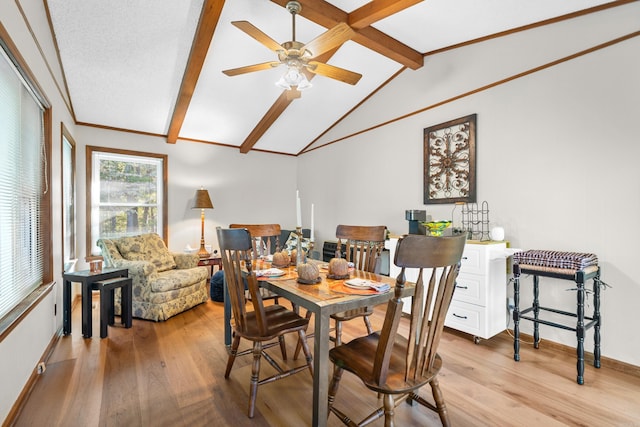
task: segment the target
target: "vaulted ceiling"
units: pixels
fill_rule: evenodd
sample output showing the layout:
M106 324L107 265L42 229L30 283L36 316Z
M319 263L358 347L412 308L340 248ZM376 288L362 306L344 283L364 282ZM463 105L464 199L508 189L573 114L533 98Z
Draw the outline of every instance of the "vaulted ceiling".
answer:
M63 74L64 94L78 124L163 136L169 144L180 140L204 142L236 147L243 153L256 150L296 155L314 146L319 137L377 90L398 75L429 66L429 57L451 49L623 3L594 0L479 1L475 0L298 0L303 7L295 21L295 40L306 44L342 22L352 29L351 39L313 59L363 75L356 85L351 85L323 75L309 74L312 87L301 92L301 97L293 98L275 84L285 72L284 65L230 77L221 71L277 60L276 53L230 22L247 21L279 44L292 40L292 17L286 7L288 0L138 0L125 2L114 0L46 0Z

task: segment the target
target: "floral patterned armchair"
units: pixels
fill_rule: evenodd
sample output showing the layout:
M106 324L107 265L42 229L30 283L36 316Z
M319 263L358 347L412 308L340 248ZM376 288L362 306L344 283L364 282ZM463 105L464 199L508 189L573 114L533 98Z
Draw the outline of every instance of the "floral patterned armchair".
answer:
M155 233L112 239L98 239L97 244L101 249L105 267L127 268L133 283L133 317L157 321L165 320L173 316L208 300L209 292L206 267L197 267L199 259L197 254L171 253L159 235ZM116 314L120 309L120 294L116 291Z

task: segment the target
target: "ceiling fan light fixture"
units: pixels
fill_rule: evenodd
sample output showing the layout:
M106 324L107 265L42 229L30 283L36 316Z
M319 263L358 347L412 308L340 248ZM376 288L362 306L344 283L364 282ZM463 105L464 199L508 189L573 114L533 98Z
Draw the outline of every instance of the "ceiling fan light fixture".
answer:
M299 67L293 66L289 66L287 70L283 76L276 82L276 85L285 89L290 89L295 86L299 90L303 90L311 87L312 85L304 74Z

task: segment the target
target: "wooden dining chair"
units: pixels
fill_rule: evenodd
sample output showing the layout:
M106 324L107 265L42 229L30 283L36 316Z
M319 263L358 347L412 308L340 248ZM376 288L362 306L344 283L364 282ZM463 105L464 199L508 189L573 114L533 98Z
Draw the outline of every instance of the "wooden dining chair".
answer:
M336 236L338 240L336 248L336 257L341 257L345 253L346 260L353 263L355 269L379 274L380 266L380 256L384 247L386 232L386 226L366 226L338 225L336 229ZM369 318L373 311L373 307L364 307L336 313L330 316L334 321L334 335L330 338L337 345L342 344L342 323L357 318L363 319L368 334L373 332ZM300 343L298 343L294 355L294 360L298 357L300 349ZM311 313L307 312L306 318L310 318ZM312 337L313 333L307 336Z
M443 425L448 427L450 423L442 392L439 387L437 376L442 366L442 360L437 351L454 288L467 235L460 234L455 236L437 237L418 235L407 235L398 241L394 263L402 269L397 278L393 297L388 304L382 330L354 340L330 350L329 357L335 367L329 390L328 408L345 424L351 426L363 426L384 415L386 426L394 426L394 410L403 400L415 401L438 413ZM352 372L371 390L382 396L383 405L357 424L335 406L340 381L344 371ZM405 337L398 333L402 312L406 269L419 269L409 320L409 334ZM419 388L430 383L435 405L419 395Z
M336 257L339 257L341 252L346 254L346 260L353 263L355 269L379 274L380 270L380 256L384 248L386 233L386 226L366 226L338 225L336 231L336 236L338 240L336 253ZM373 311L373 307L362 307L364 308L354 309L337 313L330 316L335 321L335 344L339 346L342 342L342 323L351 320L358 318L363 318L368 335L373 332L369 318ZM341 249L344 244L344 251Z
M229 229L244 229L248 230L251 237L252 248L251 251L251 259L256 260L263 256L271 255L276 251L280 251L280 242L281 228L279 224L230 224ZM263 301L268 300L273 300L275 304L279 304L279 295L264 288L260 287L259 291ZM283 335L278 337L281 352L284 360L287 359L286 343ZM245 300L250 302L252 298L248 289L245 289ZM273 240L274 244L274 251L271 250Z
M228 379L236 357L246 352L237 352L242 338L254 343L250 351L253 356L252 370L250 380L250 394L248 412L249 419L254 416L258 386L282 379L307 369L313 377L312 355L306 342L306 330L309 320L279 304L264 305L255 273L252 269L251 254L253 249L252 238L247 229L224 229L217 227L217 235L234 319L233 339L224 377ZM289 333L296 333L303 345L302 349L306 359L306 364L285 370L265 350L264 344ZM277 370L276 374L260 380L260 364L262 356ZM245 288L245 278L247 283L253 310L249 310L244 298Z

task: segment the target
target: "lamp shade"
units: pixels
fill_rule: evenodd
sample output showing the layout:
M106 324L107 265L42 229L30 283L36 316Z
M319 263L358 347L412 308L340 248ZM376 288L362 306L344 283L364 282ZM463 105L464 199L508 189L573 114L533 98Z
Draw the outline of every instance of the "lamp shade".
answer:
M194 204L192 208L197 209L214 209L207 189L200 189L196 191Z

